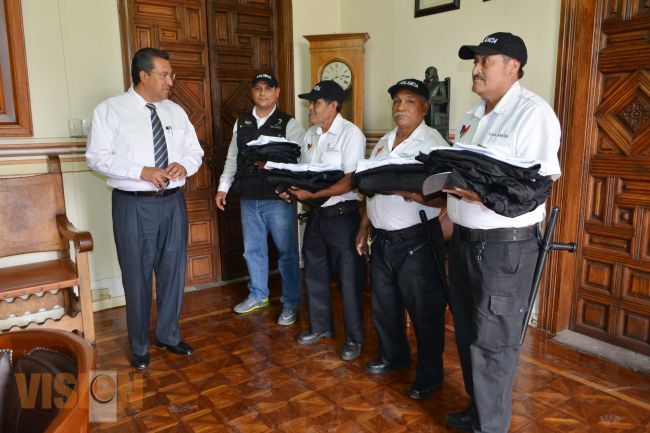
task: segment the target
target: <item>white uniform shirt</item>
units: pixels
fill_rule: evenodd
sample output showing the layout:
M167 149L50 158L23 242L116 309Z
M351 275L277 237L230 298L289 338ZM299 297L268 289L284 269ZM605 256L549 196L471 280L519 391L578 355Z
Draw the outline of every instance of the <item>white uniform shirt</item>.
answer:
M301 163L325 163L333 166L347 174L355 171L358 160L364 159L366 139L363 133L356 125L337 114L328 131L324 133L321 127L315 125L309 128L305 134L301 148ZM342 195L330 197L321 207L331 206L343 201L352 200L360 200L359 194L355 191L351 191Z
M107 186L127 191L156 191L155 187L152 183L139 179L144 166L155 167L151 116L151 112L146 106L146 101L131 87L126 93L102 101L94 110L90 135L87 146L86 159L88 166L93 170L107 177ZM195 130L184 110L177 104L169 100L154 103L164 131L167 147L169 164L177 162L185 168L188 176L195 174L202 163L203 151L199 144ZM185 178L169 181L168 189L179 187L185 184Z
M237 122L235 122L231 141L228 149L227 156L223 171L220 177L218 191L228 192L233 183L237 168L237 157L238 153L237 138ZM305 132L304 128L297 122L295 118L291 118L287 124L286 133L286 139L290 142L299 144ZM262 126L275 111L278 106L274 106L271 112L266 117L260 117L257 113L253 107L252 114L256 120L258 130Z
M540 174L557 179L561 173L557 154L560 142L560 127L558 119L549 105L542 98L526 89L516 81L489 114L485 114L485 101L480 101L467 112L456 133L456 141L470 147L487 148L504 155L510 155L534 160L541 164ZM480 203L457 198L448 194L447 208L450 219L455 223L468 228L485 229L528 226L544 220L546 206L543 204L533 211L517 217L511 218L497 214Z
M428 220L438 216L440 209L422 205L416 202L406 202L402 196L396 195L376 195L367 199L367 213L373 227L390 231L404 229L420 223L419 210L425 210ZM394 158L409 158L413 159L421 152L428 154L435 148L448 148L449 145L436 130L429 127L423 121L413 132L409 137L393 149L397 128L383 136L377 143L369 159Z

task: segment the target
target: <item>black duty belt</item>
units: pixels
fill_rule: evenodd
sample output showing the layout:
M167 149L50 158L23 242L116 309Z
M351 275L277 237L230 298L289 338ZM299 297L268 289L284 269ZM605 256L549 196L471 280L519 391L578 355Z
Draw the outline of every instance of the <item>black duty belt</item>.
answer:
M474 242L474 241L487 242L507 242L529 240L537 237L537 229L538 225L536 224L530 226L514 228L478 229L471 229L457 225L454 226L454 234L459 240Z
M171 189L165 189L154 191L128 191L117 189L113 190L119 193L129 195L141 197L162 197L174 194L180 190L180 188L173 188Z
M319 216L328 218L331 217L345 215L356 212L358 212L359 206L359 200L347 200L349 201L344 201L331 206L323 207L315 207L311 209L310 213L315 216Z
M393 242L406 240L418 237L425 239L428 238L422 225L423 224L417 224L403 229L389 231L387 230L373 228L373 233L377 238Z

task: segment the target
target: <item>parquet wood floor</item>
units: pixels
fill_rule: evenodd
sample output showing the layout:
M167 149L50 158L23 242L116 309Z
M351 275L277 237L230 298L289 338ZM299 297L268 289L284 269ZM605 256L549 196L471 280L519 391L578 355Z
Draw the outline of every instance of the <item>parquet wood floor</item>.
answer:
M363 371L363 365L376 356L376 337L369 314L365 316L367 341L359 359L348 362L340 360L338 354L342 341L341 316L336 314L337 337L309 346L299 346L294 340L297 334L307 327L305 309L295 325L284 327L275 323L280 310L278 286L274 280L271 307L248 315L235 316L230 308L248 293L243 283L211 288L186 294L181 326L183 338L197 350L185 359L152 346L150 367L142 374L129 367L124 307L96 313L98 368L119 371L120 387L116 423L93 424L92 431L97 433L158 432L193 433L253 433L272 432L295 433L433 433L450 431L443 426L446 413L463 409L466 402L452 329L448 329L445 353L445 382L441 390L430 399L420 402L409 399L405 394L414 378L413 368L372 377ZM514 392L511 433L650 432L650 378L551 342L545 334L531 329L523 349ZM338 309L341 303L335 294L334 305Z

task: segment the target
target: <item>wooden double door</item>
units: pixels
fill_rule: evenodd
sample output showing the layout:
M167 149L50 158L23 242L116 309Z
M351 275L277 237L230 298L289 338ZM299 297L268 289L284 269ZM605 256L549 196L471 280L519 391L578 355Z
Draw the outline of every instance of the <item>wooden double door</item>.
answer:
M120 13L123 59L125 67L125 85L130 85L129 68L131 56L142 47L156 47L169 52L176 78L171 99L181 105L189 115L205 153L204 162L197 174L188 179L185 189L189 221L187 285L195 285L236 278L246 274L246 267L242 256L243 246L238 198L229 193L227 211L217 212L213 199L226 156L234 124L238 116L253 106L250 91L250 78L259 71L273 71L278 77L283 90L280 105L287 112L293 112L293 72L291 0L120 0Z
M555 187L553 198L562 208L557 234L562 241L577 240L579 246L577 254L553 253L548 270L547 290L541 301L540 320L543 327L553 332L569 329L643 353L650 353L650 0L563 0L557 80L556 106L563 128L561 155L563 175Z

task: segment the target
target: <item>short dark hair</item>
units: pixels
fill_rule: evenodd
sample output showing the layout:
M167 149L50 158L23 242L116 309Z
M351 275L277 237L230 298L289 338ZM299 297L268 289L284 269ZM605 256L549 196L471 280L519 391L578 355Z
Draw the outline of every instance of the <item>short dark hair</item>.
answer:
M521 64L521 61L518 59L516 59L520 61L520 66L518 70L518 78L520 79L522 78L524 74L523 67ZM513 59L515 58L504 54L502 54L503 58L506 63Z
M337 106L336 109L337 113L340 113L342 108L343 102L344 101L332 100L326 98L322 98L327 105L329 105L333 102L337 102Z
M153 62L153 57L158 57L169 61L170 57L169 53L163 50L150 47L146 47L137 51L133 57L131 65L131 77L133 86L136 86L140 81L139 72L144 71L150 73L154 67Z

